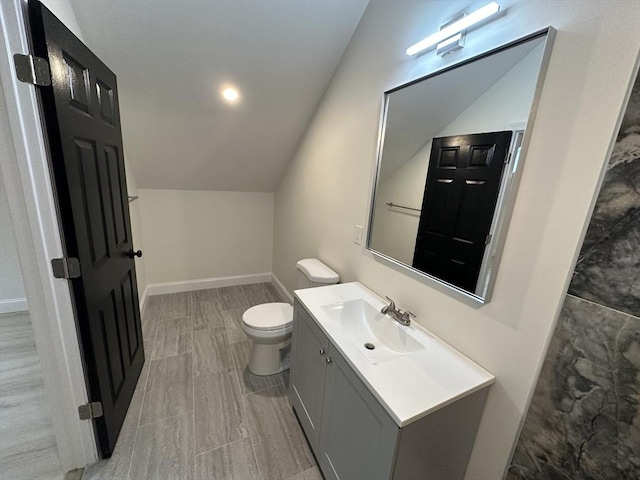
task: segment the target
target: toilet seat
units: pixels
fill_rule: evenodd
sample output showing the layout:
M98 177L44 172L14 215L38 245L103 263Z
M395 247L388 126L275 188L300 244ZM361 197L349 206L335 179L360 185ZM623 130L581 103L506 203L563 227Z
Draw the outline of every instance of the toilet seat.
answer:
M266 332L271 331L291 328L293 320L293 308L290 304L281 302L275 303L267 303L254 306L245 311L242 318L244 324L254 330Z

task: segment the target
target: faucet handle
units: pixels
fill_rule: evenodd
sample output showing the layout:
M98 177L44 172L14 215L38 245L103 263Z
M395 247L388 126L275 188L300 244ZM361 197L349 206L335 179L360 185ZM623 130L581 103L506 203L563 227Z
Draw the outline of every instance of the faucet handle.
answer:
M390 311L396 310L395 309L395 304L393 300L390 297L386 296L385 297L390 303L390 304L383 307L382 306L381 313L386 314Z
M402 313L401 318L402 322L400 322L404 325L409 325L411 321L411 318L416 318L416 315L409 311L406 311Z

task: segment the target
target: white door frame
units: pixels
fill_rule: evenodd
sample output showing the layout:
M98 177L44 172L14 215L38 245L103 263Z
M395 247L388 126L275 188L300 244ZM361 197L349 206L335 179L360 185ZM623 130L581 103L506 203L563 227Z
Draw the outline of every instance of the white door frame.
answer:
M13 65L13 53L29 54L29 44L26 29L26 2L19 0L1 0L0 5L0 48L0 77L2 90L0 99L0 133L0 186L5 187L9 203L10 216L15 231L18 254L23 274L36 345L40 359L48 402L50 406L60 462L64 472L95 462L98 458L92 422L79 420L77 407L88 400L79 341L68 280L55 279L51 272L50 259L63 256L62 244L48 162L48 152L44 140L43 124L34 86L17 81Z

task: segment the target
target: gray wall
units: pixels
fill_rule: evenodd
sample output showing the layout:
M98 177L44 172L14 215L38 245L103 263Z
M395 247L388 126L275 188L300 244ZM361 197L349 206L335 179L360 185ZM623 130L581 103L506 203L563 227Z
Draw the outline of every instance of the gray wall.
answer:
M608 167L565 302L547 353L534 395L509 471L508 480L533 479L607 479L640 478L640 357L640 76L636 81Z

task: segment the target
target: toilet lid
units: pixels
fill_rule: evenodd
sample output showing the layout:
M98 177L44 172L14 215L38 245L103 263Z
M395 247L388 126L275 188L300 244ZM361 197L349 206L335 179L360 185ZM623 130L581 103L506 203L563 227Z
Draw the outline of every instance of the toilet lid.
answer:
M242 317L244 323L248 326L257 330L273 330L285 327L293 321L293 307L287 303L268 303L252 307L245 311Z

